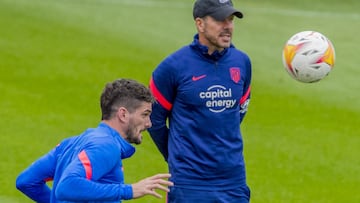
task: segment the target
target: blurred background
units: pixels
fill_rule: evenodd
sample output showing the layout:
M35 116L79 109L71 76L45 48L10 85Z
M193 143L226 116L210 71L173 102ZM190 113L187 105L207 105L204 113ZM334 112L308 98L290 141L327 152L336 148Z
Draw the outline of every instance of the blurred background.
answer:
M253 65L252 98L249 109L242 126L248 183L252 191L251 203L335 203L339 202L354 203L360 202L359 188L360 184L360 102L359 61L360 0L301 0L233 0L234 5L244 13L244 19L235 19L234 45L249 54ZM99 97L104 84L117 78L133 78L147 85L152 71L163 58L181 47L190 43L196 31L192 17L193 0L0 0L0 161L0 202L9 203L32 202L15 189L15 180L18 174L36 159L51 149L64 138L80 133L87 128L97 126L100 121ZM318 83L308 84L297 82L288 75L282 65L281 53L285 43L293 34L306 30L318 31L328 37L335 47L336 57L335 67L327 77ZM167 166L146 132L143 143L137 147L137 153L131 158L124 161L125 182L132 183L155 173L167 171ZM146 198L124 202L165 203L165 199Z

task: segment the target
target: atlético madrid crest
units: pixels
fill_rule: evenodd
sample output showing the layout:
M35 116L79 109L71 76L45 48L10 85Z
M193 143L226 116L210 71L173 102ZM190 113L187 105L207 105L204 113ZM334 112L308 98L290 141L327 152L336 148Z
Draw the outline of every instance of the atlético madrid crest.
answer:
M240 68L236 67L231 67L230 70L230 76L232 80L236 83L238 83L240 81L241 77L240 72Z

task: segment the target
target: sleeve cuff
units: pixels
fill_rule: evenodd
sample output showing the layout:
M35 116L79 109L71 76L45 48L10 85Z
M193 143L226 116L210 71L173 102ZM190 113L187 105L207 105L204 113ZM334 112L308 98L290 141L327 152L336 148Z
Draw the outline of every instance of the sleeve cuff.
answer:
M130 184L126 184L121 186L123 193L122 191L121 199L125 200L129 200L133 198L133 193L132 186Z

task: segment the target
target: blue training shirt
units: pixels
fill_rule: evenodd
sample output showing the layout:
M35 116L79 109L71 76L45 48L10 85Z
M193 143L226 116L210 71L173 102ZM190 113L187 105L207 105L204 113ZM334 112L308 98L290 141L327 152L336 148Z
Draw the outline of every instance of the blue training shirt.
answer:
M191 44L180 49L163 60L154 71L150 83L150 88L157 101L153 106L153 111L151 115L152 127L148 130L155 143L167 162L172 175L170 179L178 187L194 189L206 189L223 190L235 188L241 185L246 185L246 180L243 153L243 142L240 129L240 124L246 112L250 97L251 65L249 57L243 52L237 49L232 45L220 53L216 51L211 55L207 53L209 49L198 42L198 35L195 35L194 40Z
M89 203L96 202L121 202L122 199L132 199L132 186L124 183L122 159L132 156L136 149L121 137L120 134L105 123L100 123L97 128L88 129L80 135L63 140L62 142L47 154L43 156L32 164L19 175L16 181L17 188L33 200L40 203L81 202L85 202ZM46 183L49 180L53 180L53 185L51 190Z

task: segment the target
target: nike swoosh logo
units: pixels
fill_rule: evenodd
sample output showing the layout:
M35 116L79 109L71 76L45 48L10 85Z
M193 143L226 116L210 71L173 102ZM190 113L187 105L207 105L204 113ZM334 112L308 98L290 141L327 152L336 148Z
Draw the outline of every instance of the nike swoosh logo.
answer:
M205 73L204 75L197 76L193 76L192 79L193 81L197 81L206 77Z

